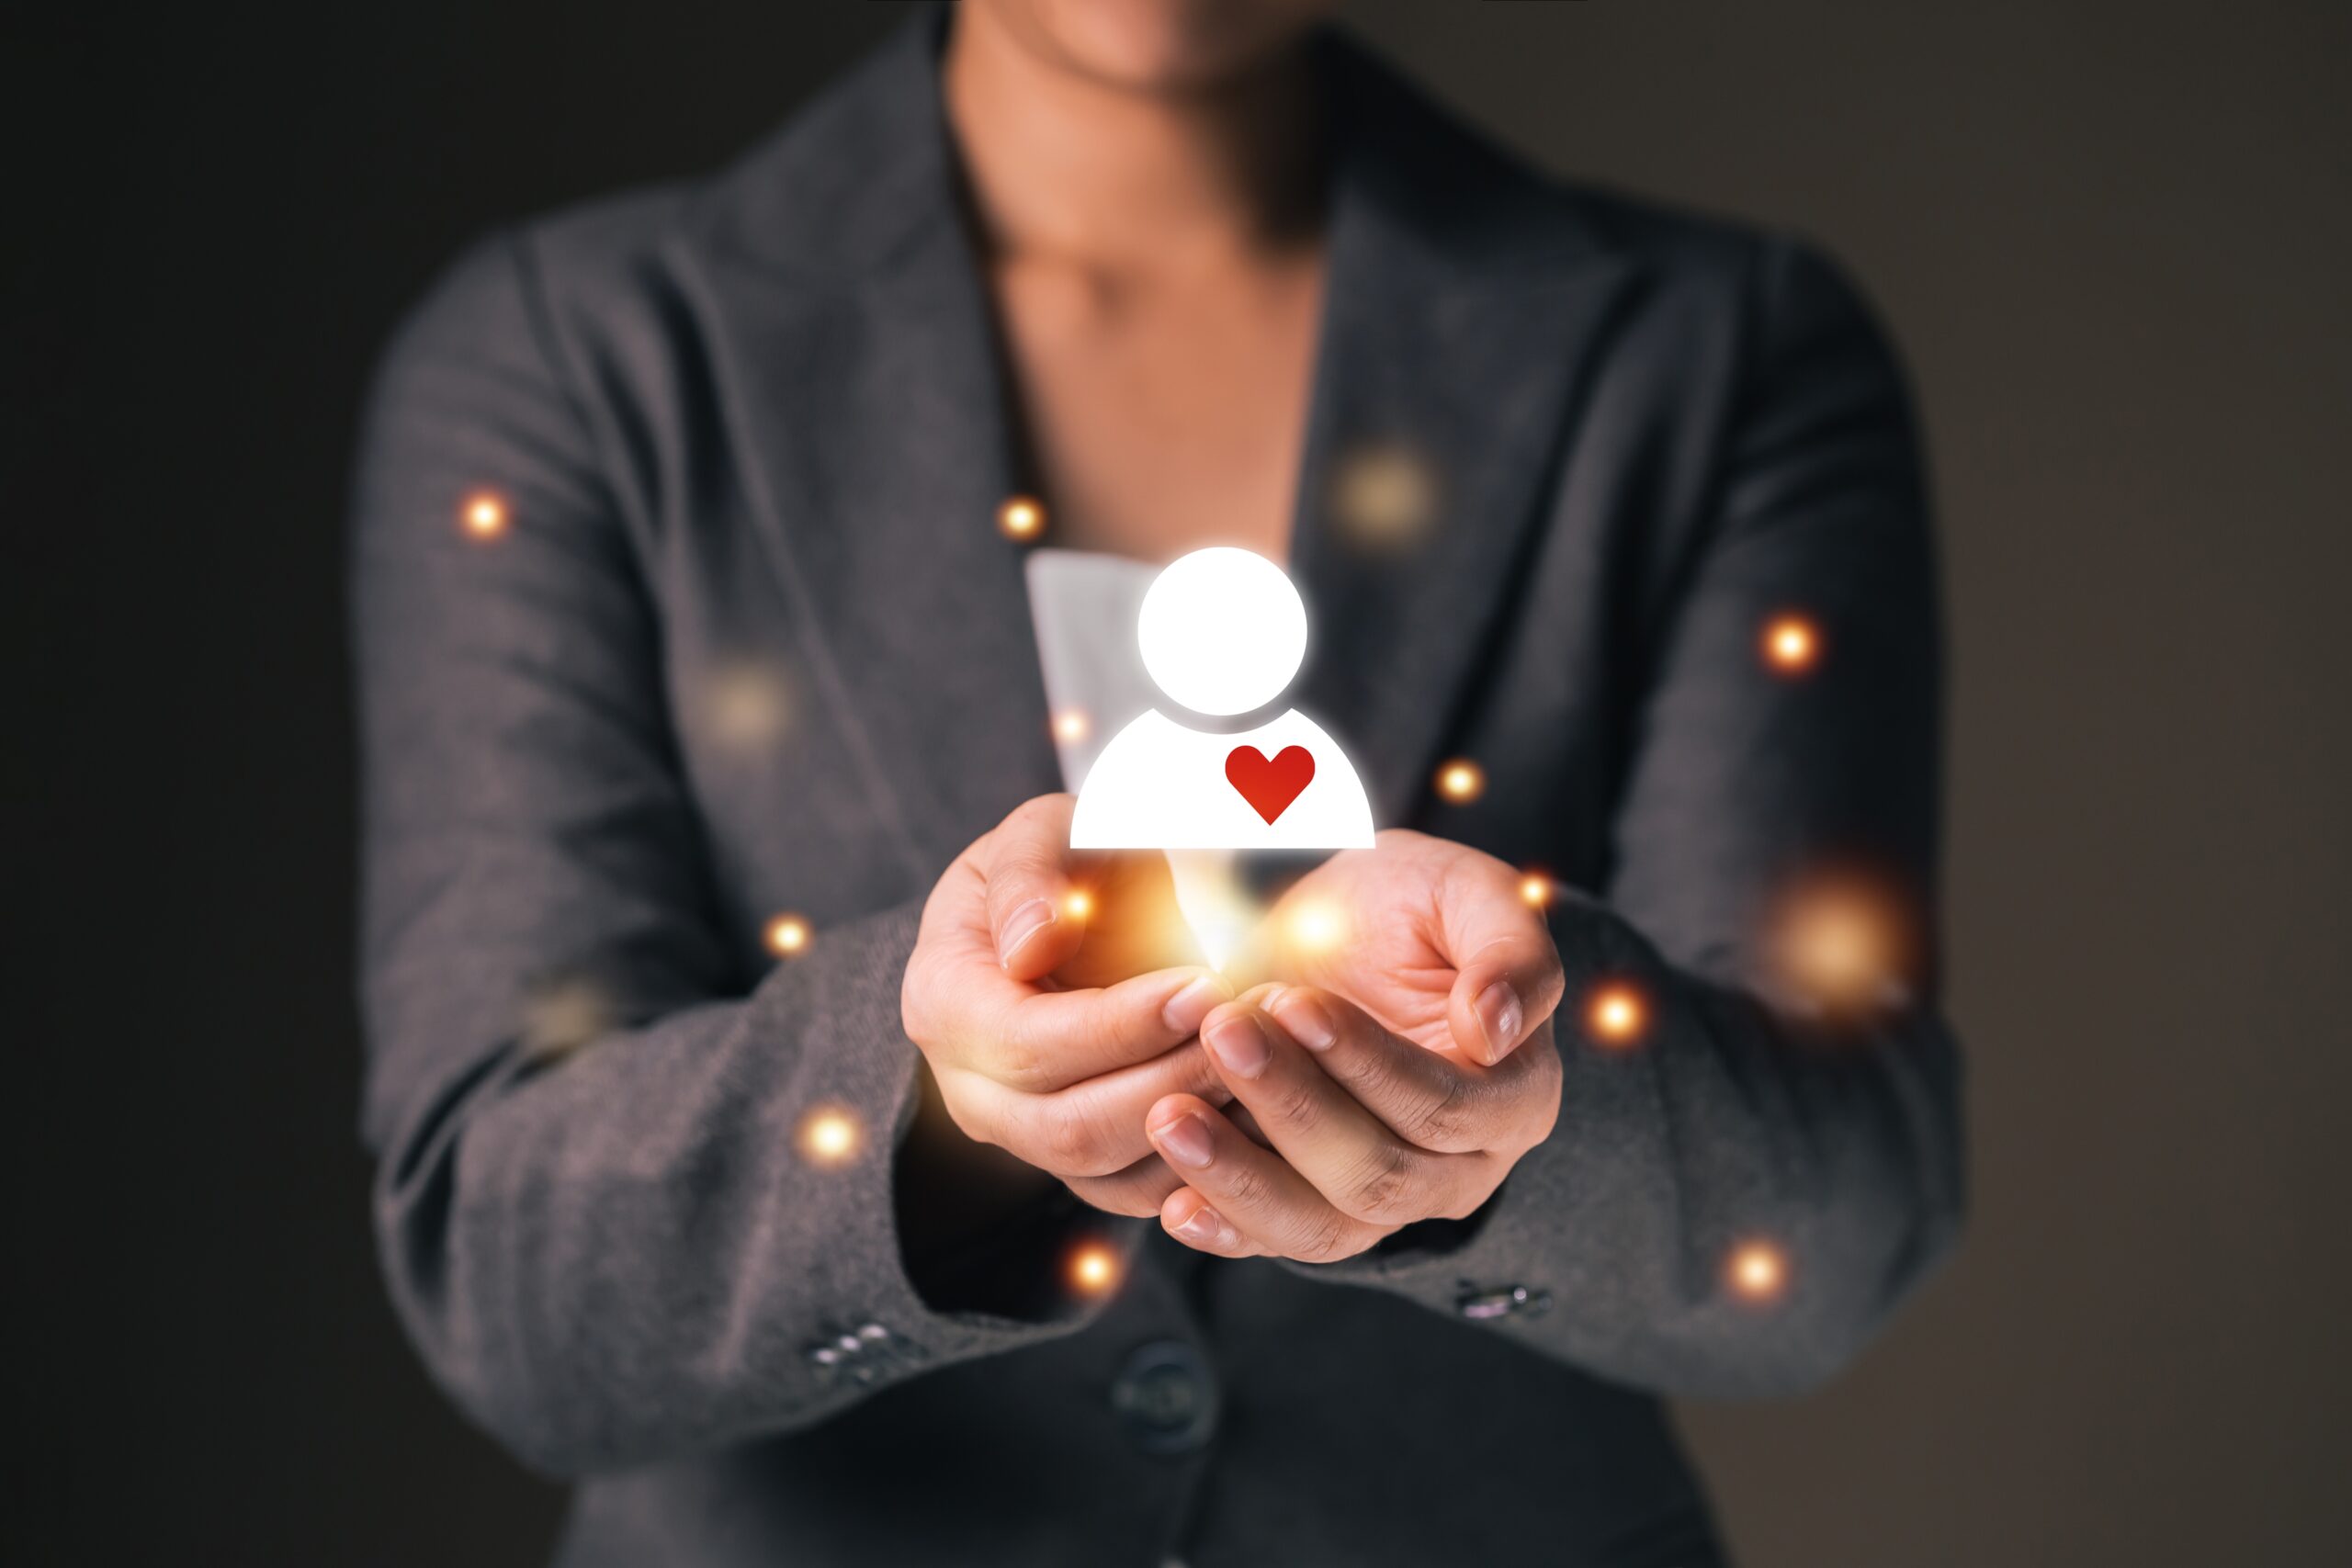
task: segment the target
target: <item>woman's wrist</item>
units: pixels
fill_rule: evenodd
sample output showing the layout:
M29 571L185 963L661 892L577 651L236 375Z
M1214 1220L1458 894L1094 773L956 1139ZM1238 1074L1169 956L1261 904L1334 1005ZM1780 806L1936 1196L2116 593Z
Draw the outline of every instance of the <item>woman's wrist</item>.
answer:
M917 1069L917 1106L894 1156L894 1203L902 1266L920 1296L936 1312L971 1311L1023 1319L1051 1315L1058 1296L1055 1257L1080 1221L1082 1207L1059 1181L1004 1151L969 1138L954 1122L927 1063Z

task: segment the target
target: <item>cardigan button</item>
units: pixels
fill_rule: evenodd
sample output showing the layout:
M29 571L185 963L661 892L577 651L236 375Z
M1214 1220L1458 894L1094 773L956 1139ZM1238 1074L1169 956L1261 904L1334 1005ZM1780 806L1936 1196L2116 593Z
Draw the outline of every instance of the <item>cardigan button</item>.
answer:
M1192 1346L1179 1340L1148 1342L1132 1353L1122 1366L1111 1390L1110 1401L1131 1441L1145 1452L1161 1455L1187 1454L1204 1446L1215 1431L1220 1403L1216 1382L1205 1359Z
M1552 1298L1547 1291L1531 1291L1527 1286L1514 1284L1495 1289L1480 1290L1466 1286L1455 1303L1458 1314L1471 1321L1487 1321L1517 1315L1536 1316L1548 1310Z

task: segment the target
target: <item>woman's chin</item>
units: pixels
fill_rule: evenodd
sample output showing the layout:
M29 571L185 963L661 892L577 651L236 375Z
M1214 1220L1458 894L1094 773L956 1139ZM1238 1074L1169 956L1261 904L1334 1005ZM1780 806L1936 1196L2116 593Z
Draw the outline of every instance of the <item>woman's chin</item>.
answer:
M1134 92L1176 94L1206 92L1245 76L1280 55L1332 7L1326 0L1001 0L1027 12L1028 30L1048 41L1068 65L1099 82Z

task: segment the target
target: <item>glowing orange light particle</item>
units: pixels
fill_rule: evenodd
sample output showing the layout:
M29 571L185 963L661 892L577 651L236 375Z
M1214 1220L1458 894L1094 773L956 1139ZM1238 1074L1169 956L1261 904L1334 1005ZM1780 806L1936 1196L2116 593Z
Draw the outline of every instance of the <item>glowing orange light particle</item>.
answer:
M1767 625L1762 637L1762 650L1767 662L1779 672L1791 675L1804 673L1814 668L1820 657L1821 637L1814 623L1801 615L1788 615L1776 617Z
M790 691L782 671L762 664L747 662L718 667L707 674L691 698L696 723L716 739L732 747L750 749L769 744L783 735L790 718Z
M1094 901L1091 894L1084 888L1071 890L1063 899L1063 911L1073 919L1082 920L1090 917L1094 910Z
M1437 479L1431 467L1412 452L1395 446L1373 446L1344 455L1335 463L1330 491L1330 513L1351 541L1369 549L1391 549L1410 544L1423 536L1434 520L1439 502Z
M1770 957L1781 979L1812 1002L1838 1012L1874 1008L1900 995L1910 966L1910 931L1901 904L1886 890L1859 877L1818 880L1796 890L1781 903L1771 936Z
M998 522L1001 532L1008 538L1023 542L1036 538L1045 528L1046 515L1043 506L1034 499L1026 496L1015 496L1006 501L1000 509Z
M1076 709L1068 709L1056 714L1053 722L1053 732L1058 741L1074 744L1085 740L1091 733L1091 720L1085 712Z
M483 491L470 496L464 505L461 516L466 532L478 539L488 540L500 536L506 531L509 521L508 508L503 499L493 493Z
M1466 760L1458 759L1443 764L1437 773L1435 783L1439 794L1448 801L1456 804L1465 804L1476 800L1482 795L1486 786L1486 779L1482 770L1476 763Z
M801 1124L797 1141L802 1156L813 1164L829 1167L842 1165L856 1154L862 1141L859 1126L855 1119L843 1110L829 1107L811 1111Z
M1293 906L1284 916L1284 934L1294 950L1308 953L1329 953L1340 947L1347 939L1348 922L1339 906L1320 899L1308 899Z
M1781 1251L1770 1244L1758 1241L1743 1244L1733 1252L1727 1269L1728 1281L1734 1292L1751 1302L1763 1303L1776 1299L1784 1290L1787 1280L1787 1261Z
M1520 892L1523 902L1532 908L1541 909L1548 908L1555 898L1555 886L1551 877L1539 872L1529 872L1523 874L1520 886Z
M769 950L780 958L793 957L806 951L811 939L811 928L805 919L797 915L786 914L777 916L769 921L764 931L764 940Z
M1078 1247L1070 1256L1068 1265L1069 1279L1073 1286L1086 1294L1102 1294L1118 1283L1121 1272L1120 1258L1111 1247L1098 1243L1087 1243Z
M1630 985L1620 982L1604 985L1593 992L1588 1003L1586 1014L1587 1028L1596 1040L1612 1046L1627 1046L1638 1041L1646 1029L1648 1019L1647 1007L1642 994Z
M619 1023L619 1008L606 989L589 976L563 976L535 986L526 998L523 1010L523 1038L526 1050L536 1058L552 1057L580 1047Z

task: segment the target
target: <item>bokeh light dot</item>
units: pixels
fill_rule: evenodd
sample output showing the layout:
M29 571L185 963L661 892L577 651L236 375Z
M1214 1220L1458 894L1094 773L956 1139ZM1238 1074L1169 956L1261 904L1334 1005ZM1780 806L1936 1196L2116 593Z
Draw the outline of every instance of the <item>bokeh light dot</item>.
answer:
M463 525L468 534L477 539L485 541L497 538L506 532L510 519L506 503L502 497L491 491L477 491L467 499L461 513Z
M1087 1242L1077 1247L1070 1255L1067 1266L1068 1278L1072 1286L1085 1294L1098 1295L1107 1292L1118 1283L1121 1274L1121 1263L1118 1254L1110 1247L1099 1242Z
M1367 551L1388 550L1415 543L1428 533L1438 509L1437 480L1430 465L1413 452L1398 446L1379 444L1345 454L1335 463L1329 497L1332 514L1344 537Z
M1465 759L1455 759L1445 763L1439 769L1435 778L1435 788L1444 799L1456 805L1475 802L1485 791L1486 778L1482 769L1475 762Z
M1890 890L1861 877L1836 876L1810 880L1780 901L1770 940L1770 953L1780 982L1811 1003L1834 1011L1849 1013L1873 1009L1901 995L1912 962L1910 928L1902 905Z
M1809 618L1795 615L1781 615L1768 623L1763 633L1762 647L1765 660L1776 671L1788 676L1809 672L1819 661L1822 639L1818 627Z
M1323 953L1337 950L1347 939L1348 926L1340 907L1329 901L1309 898L1297 903L1285 913L1284 931L1290 946L1295 951L1309 953Z
M1029 496L1014 496L1003 502L999 511L998 523L1000 530L1006 537L1022 542L1033 541L1043 534L1046 523L1045 510L1039 502Z
M693 698L698 725L717 741L733 748L752 749L773 743L786 732L790 714L789 690L782 671L768 663L747 661L718 665L704 674Z
M857 1119L842 1108L830 1106L814 1109L802 1121L797 1142L804 1157L813 1164L828 1167L840 1166L854 1156L863 1140Z
M536 1058L546 1058L576 1049L619 1024L619 1009L605 987L591 976L573 975L534 986L525 999L523 1042L526 1054Z
M764 941L770 952L779 958L794 957L805 952L809 944L812 934L811 929L805 918L796 914L781 914L769 920L764 931Z
M1788 1269L1785 1255L1770 1242L1749 1241L1734 1249L1726 1270L1730 1286L1736 1294L1752 1303L1765 1303L1777 1299L1786 1288Z
M1648 1025L1648 1005L1639 989L1625 982L1611 982L1594 989L1588 1001L1586 1011L1587 1029L1595 1040L1611 1047L1624 1047L1639 1042Z

